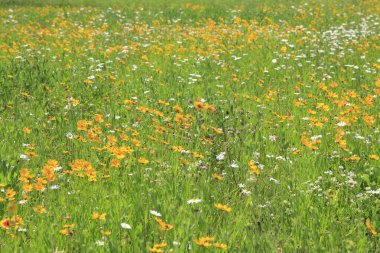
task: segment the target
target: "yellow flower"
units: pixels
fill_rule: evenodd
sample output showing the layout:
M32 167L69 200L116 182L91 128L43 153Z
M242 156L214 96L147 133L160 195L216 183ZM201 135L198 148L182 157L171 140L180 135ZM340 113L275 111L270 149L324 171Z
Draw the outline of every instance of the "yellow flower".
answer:
M202 237L195 241L196 243L197 244L204 247L208 247L212 246L212 243L211 243L214 239L214 237Z
M106 215L108 214L104 213L100 214L97 212L93 212L92 217L92 219L97 220L104 220L106 219Z
M213 246L217 248L223 249L227 249L227 245L222 243L214 243Z
M85 160L81 159L76 159L78 160L75 160L71 163L68 165L74 170L79 171L84 170L86 171L91 170L93 169L91 163Z
M370 156L369 154L369 158L375 160L379 160L379 156L375 154L371 154Z
M114 159L110 161L110 166L113 167L120 167L120 160L116 159Z
M194 102L194 107L200 110L204 110L207 109L204 104L203 102Z
M140 158L139 158L138 162L141 164L145 165L149 163L149 160L145 159L147 158L142 157Z
M214 204L215 207L222 211L227 212L229 212L233 209L227 206L228 205L223 205L219 203Z
M212 173L212 176L214 179L219 181L223 179L224 178L220 175L214 173L213 175Z
M178 113L182 113L183 111L183 110L178 104L174 106L173 105L173 109Z
M16 198L14 198L16 194L16 193L17 192L12 189L7 189L5 192L5 196L7 200L13 200Z
M65 229L63 229L58 232L61 234L67 236L72 235L74 233L73 230Z
M44 208L44 207L40 205L33 208L33 210L37 213L41 214L46 213L46 208Z
M220 134L218 135L223 134L223 130L216 128L212 128L215 134Z
M377 236L378 233L376 231L374 227L371 223L369 219L366 219L365 224L370 231L373 236Z
M10 227L10 220L11 219L7 218L0 221L0 227L4 228L5 229L9 229Z
M104 116L100 114L95 114L94 117L95 121L99 123L105 122L104 121Z
M88 126L91 126L92 125L92 121L80 120L77 123L77 130L80 131L86 131Z
M107 231L101 230L102 235L107 236L111 235L111 231Z
M29 134L31 133L31 130L29 128L25 127L22 129L24 133Z
M174 228L173 227L173 226L164 222L164 221L156 217L154 218L156 222L160 225L159 229L163 231L168 231Z
M181 146L172 146L172 150L175 152L181 152L183 149L183 147Z
M158 243L160 244L155 244L154 247L157 248L162 248L167 246L167 244L165 243Z
M164 252L164 250L157 248L156 248L152 247L154 248L149 248L149 251L152 252L156 253L160 253Z

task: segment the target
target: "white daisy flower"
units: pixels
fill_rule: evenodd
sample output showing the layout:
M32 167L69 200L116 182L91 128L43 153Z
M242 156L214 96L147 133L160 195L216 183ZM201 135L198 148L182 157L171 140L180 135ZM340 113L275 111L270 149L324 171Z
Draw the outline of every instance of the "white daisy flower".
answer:
M160 217L162 216L161 213L158 212L154 210L150 210L150 213L153 215Z

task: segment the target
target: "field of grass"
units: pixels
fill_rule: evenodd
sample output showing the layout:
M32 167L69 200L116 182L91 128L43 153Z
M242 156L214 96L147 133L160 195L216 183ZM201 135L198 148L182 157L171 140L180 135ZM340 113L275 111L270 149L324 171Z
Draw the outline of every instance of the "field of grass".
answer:
M187 1L120 0L104 1L76 0L0 0L0 252L314 252L380 252L380 127L380 103L379 2L375 0L307 1L294 0L238 1L207 0Z

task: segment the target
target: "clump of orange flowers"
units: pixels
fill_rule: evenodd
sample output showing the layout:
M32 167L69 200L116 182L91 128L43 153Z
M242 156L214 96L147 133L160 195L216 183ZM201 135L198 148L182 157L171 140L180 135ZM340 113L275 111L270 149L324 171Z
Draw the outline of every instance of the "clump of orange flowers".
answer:
M211 247L211 246L222 249L227 249L227 245L223 243L219 243L217 242L213 243L213 241L216 239L213 237L200 237L199 239L195 241L197 245L199 245L205 247Z

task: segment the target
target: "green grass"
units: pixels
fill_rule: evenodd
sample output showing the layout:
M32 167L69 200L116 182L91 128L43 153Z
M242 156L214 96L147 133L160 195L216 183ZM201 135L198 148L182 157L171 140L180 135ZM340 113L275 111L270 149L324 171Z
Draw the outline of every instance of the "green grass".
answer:
M378 42L379 4L375 1L265 1L136 1L15 1L0 1L0 189L0 252L204 252L379 252L379 188L379 101L380 88ZM92 167L74 167L78 159L88 161ZM156 220L151 210L159 211L162 221ZM105 215L104 219L95 219L94 212ZM225 211L216 208L217 202L225 206ZM191 199L200 199L199 203L187 204ZM130 224L130 229L122 228L123 223ZM207 235L215 240L200 240ZM153 245L166 242L163 248Z

